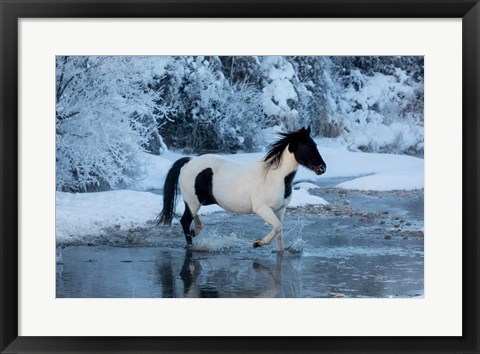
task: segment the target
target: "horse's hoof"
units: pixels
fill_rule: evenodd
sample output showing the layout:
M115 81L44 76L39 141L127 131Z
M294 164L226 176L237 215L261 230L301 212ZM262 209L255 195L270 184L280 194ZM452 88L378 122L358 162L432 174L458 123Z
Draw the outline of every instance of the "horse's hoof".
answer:
M262 246L261 241L259 238L257 241L256 239L253 243L253 247L256 248L260 247Z

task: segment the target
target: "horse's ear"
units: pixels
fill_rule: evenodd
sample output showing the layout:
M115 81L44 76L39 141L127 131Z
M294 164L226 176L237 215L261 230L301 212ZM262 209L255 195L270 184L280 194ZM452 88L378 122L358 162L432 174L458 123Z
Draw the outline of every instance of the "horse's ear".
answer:
M309 135L311 132L311 130L310 125L309 125L306 131Z

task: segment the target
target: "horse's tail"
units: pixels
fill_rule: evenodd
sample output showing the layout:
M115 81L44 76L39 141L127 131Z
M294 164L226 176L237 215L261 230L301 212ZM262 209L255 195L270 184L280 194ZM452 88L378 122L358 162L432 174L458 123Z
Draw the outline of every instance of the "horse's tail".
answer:
M172 166L168 172L164 183L163 192L163 209L157 217L156 221L157 225L162 224L167 225L171 225L172 220L175 215L176 200L178 193L178 183L180 172L182 167L192 159L189 157L183 157L175 162Z

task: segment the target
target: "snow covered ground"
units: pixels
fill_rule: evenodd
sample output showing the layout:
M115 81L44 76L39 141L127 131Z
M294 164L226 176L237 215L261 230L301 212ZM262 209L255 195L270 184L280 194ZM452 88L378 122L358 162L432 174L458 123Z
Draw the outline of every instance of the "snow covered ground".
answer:
M92 193L72 193L56 192L56 232L57 242L68 241L75 239L81 239L90 235L101 235L113 231L125 231L143 227L154 221L162 208L162 196L154 193L142 191L119 190L115 191ZM310 194L305 189L294 190L289 208L312 204L328 204L324 199ZM225 211L217 205L210 205L201 207L199 214L204 215ZM180 199L177 205L176 212L181 215L184 210L184 204ZM174 223L179 222L174 218Z
M135 190L122 190L106 192L73 194L60 192L56 192L56 232L57 242L81 238L91 235L99 235L112 230L129 230L144 226L155 219L162 208L162 196L147 191L154 189L161 189L166 172L172 163L182 156L178 153L168 152L160 156L148 155L144 171L146 177L136 183ZM291 208L311 204L327 204L327 201L308 192L316 186L312 184L326 178L351 177L351 180L337 184L337 188L381 191L422 189L424 185L424 168L423 159L401 155L349 152L346 145L334 140L318 140L318 147L327 165L327 172L321 177L301 166L293 182L298 183L292 195ZM263 153L229 155L232 159L245 163L262 158ZM200 215L224 211L218 205L202 207ZM177 213L183 213L184 204L180 201L177 206Z

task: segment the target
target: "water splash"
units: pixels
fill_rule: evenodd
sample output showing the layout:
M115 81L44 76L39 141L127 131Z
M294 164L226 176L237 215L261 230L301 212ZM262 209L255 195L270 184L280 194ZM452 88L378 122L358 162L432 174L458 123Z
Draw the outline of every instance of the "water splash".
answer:
M251 241L246 239L239 235L233 232L227 235L220 233L217 229L213 229L215 230L205 232L206 230L202 233L199 237L195 238L194 243L192 250L202 252L220 252L234 249L250 247L251 249Z
M296 235L294 236L293 241L286 249L289 253L296 254L297 254L303 253L304 247L305 246L306 242L302 237L302 232L305 225L304 221L299 218L298 217L297 221L299 224L299 228L290 230L285 236L288 238L290 234L291 234L296 231Z
M287 249L288 252L294 254L298 254L303 253L304 247L304 246L306 243L307 242L300 237L296 239L293 242Z

